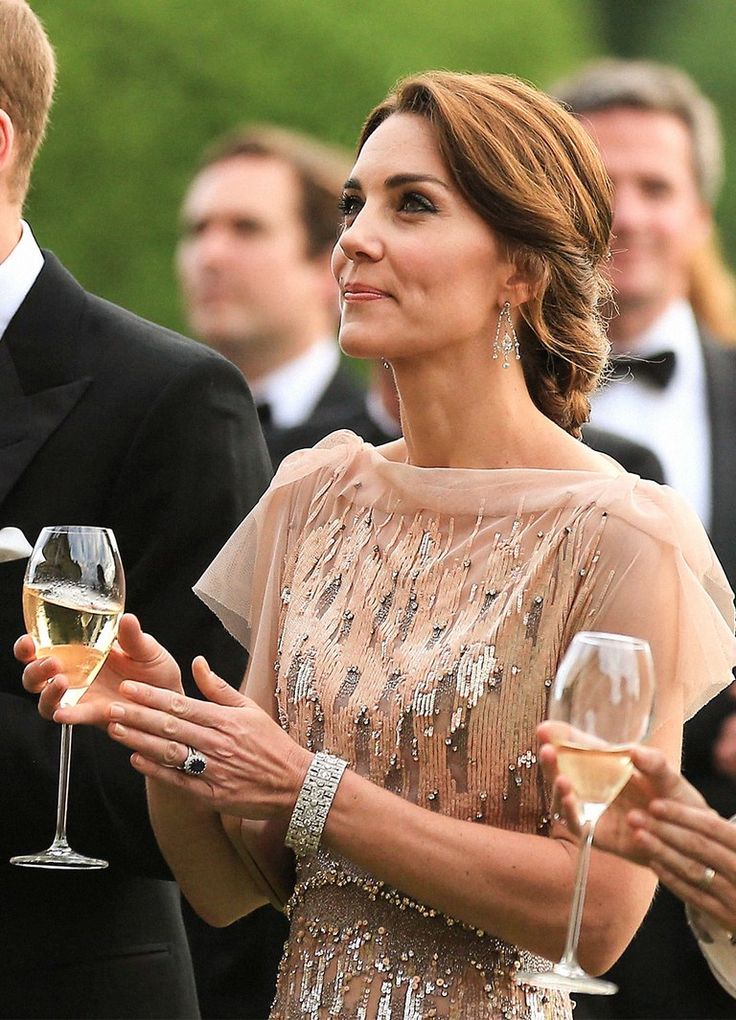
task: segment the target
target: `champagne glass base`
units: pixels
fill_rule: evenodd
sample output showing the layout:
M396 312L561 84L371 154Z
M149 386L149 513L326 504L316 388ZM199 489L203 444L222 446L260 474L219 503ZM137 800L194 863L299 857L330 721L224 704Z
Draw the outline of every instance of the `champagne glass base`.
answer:
M10 859L10 863L17 866L53 869L78 870L91 870L108 868L108 862L104 860L85 856L77 853L68 847L54 847L53 845L46 850L35 854L14 856Z
M582 968L567 967L558 963L554 968L548 971L534 972L518 971L515 976L516 983L557 990L590 994L609 995L615 994L618 990L618 986L612 982L597 978L587 974Z

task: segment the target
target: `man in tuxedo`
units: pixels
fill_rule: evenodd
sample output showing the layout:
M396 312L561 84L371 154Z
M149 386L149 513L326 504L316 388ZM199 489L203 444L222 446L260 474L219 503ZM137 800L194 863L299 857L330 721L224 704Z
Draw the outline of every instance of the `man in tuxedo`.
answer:
M61 523L109 526L115 530L126 571L129 609L174 653L192 687L189 665L195 653L210 655L221 673L237 683L245 666L242 652L191 592L191 585L265 488L271 470L250 395L240 373L217 354L86 293L51 253L41 251L21 214L33 161L43 136L55 82L54 53L40 23L24 0L0 0L0 489L0 527L18 527L32 543L43 525ZM177 889L160 854L148 821L143 781L129 765L127 754L100 732L81 727L74 735L68 837L77 850L110 861L107 870L81 872L49 871L9 866L9 856L44 849L53 837L59 754L59 728L40 719L34 699L25 694L11 646L24 629L21 611L22 561L4 563L0 572L0 818L0 905L4 938L0 961L1 1017L190 1018L197 1016L197 1001Z
M666 479L691 502L705 525L733 587L736 578L736 349L718 344L706 328L706 311L693 308L694 272L713 231L712 211L722 176L722 145L715 109L682 71L654 63L608 60L594 63L553 90L579 117L599 145L615 190L612 276L618 312L610 322L610 336L618 363L613 381L593 400L593 422L649 444L663 463ZM617 996L592 998L578 1006L580 1016L698 1018L734 1017L734 1003L711 976L688 930L681 903L663 889L631 946L610 973L621 989ZM736 814L736 772L714 753L722 727L736 710L733 694L727 690L686 725L683 771L723 815Z
M194 333L240 368L251 387L274 465L298 447L294 431L314 420L322 430L315 440L344 425L361 397L361 389L341 363L335 337L338 310L336 285L329 264L337 230L339 197L351 164L346 154L297 133L270 126L252 126L219 139L206 150L183 200L177 267L188 321Z

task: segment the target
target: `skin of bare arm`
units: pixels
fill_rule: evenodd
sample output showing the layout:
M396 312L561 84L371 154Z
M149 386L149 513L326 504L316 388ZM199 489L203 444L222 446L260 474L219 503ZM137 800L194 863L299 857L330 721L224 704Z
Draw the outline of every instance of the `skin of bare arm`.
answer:
M148 778L152 818L162 849L189 899L210 923L226 924L269 896L232 845L241 839L252 856L253 841L268 840L281 856L279 867L269 866L269 883L279 897L289 888L289 856L280 843L312 755L294 742L265 711L210 672L203 659L194 661L194 676L208 703L189 699L168 687L128 681L118 684L117 700L107 700L108 733L133 750L132 764ZM575 842L564 825L553 825L551 839L486 827L441 816L413 804L348 771L339 785L322 842L382 880L435 909L553 959L560 955L569 913L576 854ZM591 870L581 952L583 965L598 972L606 969L622 949L648 905L655 884L651 873L609 855L596 854ZM188 744L204 752L210 761L205 776L195 778L170 767L182 761ZM89 721L91 710L82 701L77 706L53 710L55 721ZM40 682L41 666L26 671L29 689ZM610 908L610 888L625 889L614 912ZM51 684L43 693L45 713L52 710ZM536 906L542 896L547 906L542 924ZM228 839L218 816L227 815ZM247 819L238 832L234 818ZM186 812L186 830L182 828L182 812ZM243 874L250 878L243 893Z
M658 748L637 746L632 748L631 757L637 771L627 786L601 819L595 842L599 848L649 867L668 888L687 903L708 915L729 931L736 931L736 827L711 809L700 794L669 762ZM539 757L548 776L553 782L560 808L571 831L579 836L576 799L568 777L558 773L555 747L544 742ZM712 868L716 874L707 889L701 889L706 868ZM543 723L538 730L541 741L549 740L549 724Z

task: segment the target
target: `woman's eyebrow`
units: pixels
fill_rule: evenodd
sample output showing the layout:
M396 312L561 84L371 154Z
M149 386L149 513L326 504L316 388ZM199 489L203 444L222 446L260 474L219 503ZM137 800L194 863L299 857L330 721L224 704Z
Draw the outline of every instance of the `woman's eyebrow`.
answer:
M407 173L393 174L384 180L384 185L389 188L395 188L409 184L424 183L433 183L442 187L447 190L450 190L450 186L446 182L441 179L429 174ZM362 186L357 178L350 178L342 185L345 190L363 191Z

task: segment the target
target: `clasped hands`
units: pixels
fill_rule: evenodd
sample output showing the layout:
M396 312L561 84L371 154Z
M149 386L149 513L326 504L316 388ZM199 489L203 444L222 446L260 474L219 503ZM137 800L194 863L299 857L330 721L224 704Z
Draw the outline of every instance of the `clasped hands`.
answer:
M116 642L104 666L78 704L61 708L61 699L69 684L54 657L36 659L33 640L26 634L15 643L15 657L24 664L23 683L27 691L40 694L39 710L44 718L60 723L94 725L105 730L112 739L132 750L131 765L149 779L189 793L219 812L250 819L289 819L312 756L251 699L237 691L211 670L203 656L193 660L192 673L205 701L185 696L180 671L172 656L151 636L143 632L135 615L123 615ZM207 756L207 770L202 776L190 776L176 768L185 760L190 745Z

